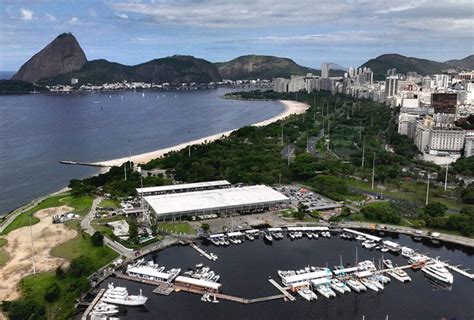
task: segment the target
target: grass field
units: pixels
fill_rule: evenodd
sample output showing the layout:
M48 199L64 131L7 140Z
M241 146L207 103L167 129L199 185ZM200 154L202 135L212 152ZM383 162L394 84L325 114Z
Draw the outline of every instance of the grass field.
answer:
M186 234L193 235L197 232L191 227L191 225L185 222L181 222L177 223L162 223L158 224L158 229L169 233L182 234Z
M100 202L99 206L105 208L117 208L119 207L118 202L117 200L109 199L104 199Z
M102 247L97 247L93 246L90 240L90 236L84 233L79 233L75 238L50 250L52 255L70 260L78 257L82 255L90 257L94 264L94 268L97 269L101 267L118 257L118 254L114 251L106 246Z
M92 204L93 198L89 196L74 198L70 196L66 193L63 194L55 195L47 198L41 202L36 206L26 211L18 216L1 234L3 235L8 233L14 230L22 227L29 226L31 217L31 225L35 224L39 222L39 219L33 216L34 213L40 210L48 208L61 206L63 205L67 205L74 208L76 213L83 216L89 211Z

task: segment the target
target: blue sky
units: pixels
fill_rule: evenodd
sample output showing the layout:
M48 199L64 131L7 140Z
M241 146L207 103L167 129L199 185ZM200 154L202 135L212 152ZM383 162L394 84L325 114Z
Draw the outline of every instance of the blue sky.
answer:
M370 0L285 0L239 0L225 1L203 0L37 0L0 0L0 70L16 70L28 59L62 32L73 32L90 60L101 58L131 65L141 63L155 58L177 54L188 54L215 62L229 60L243 54L264 54L288 57L303 65L319 68L321 62L334 62L346 67L359 65L371 58L384 53L396 53L441 61L456 58L461 58L474 53L474 2L470 0L404 0L392 1Z

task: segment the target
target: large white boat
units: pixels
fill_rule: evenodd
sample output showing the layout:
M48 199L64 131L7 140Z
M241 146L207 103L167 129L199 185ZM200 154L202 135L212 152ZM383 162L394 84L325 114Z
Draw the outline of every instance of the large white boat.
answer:
M409 275L403 270L399 268L394 267L392 262L388 259L384 260L383 259L383 263L388 269L392 269L388 271L387 270L387 274L398 280L402 282L407 282L411 281L411 279Z
M350 279L345 283L348 283L346 284L356 292L367 291L367 288L362 284L358 281L354 279Z
M424 267L421 270L427 275L437 280L441 281L445 283L452 284L453 282L453 276L444 265L439 262L435 261L431 261L427 263L426 263Z
M331 280L331 284L330 285L332 289L342 294L347 293L345 292L349 292L352 290L346 284L335 278Z
M299 295L305 299L305 300L310 301L315 300L317 299L317 295L312 291L308 288L302 288L297 291Z
M333 290L332 291L328 285L321 285L317 287L316 286L316 290L322 295L327 298L334 297L336 296L336 294Z
M143 305L147 302L148 298L142 295L141 288L139 295L129 295L127 288L123 287L115 287L113 283L109 283L108 288L103 295L101 299L102 302L110 303L119 305L136 306Z

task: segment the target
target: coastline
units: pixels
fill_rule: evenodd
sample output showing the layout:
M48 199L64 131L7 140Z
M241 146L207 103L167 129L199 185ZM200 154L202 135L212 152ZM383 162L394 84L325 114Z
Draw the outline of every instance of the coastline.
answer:
M131 156L132 161L136 164L144 164L154 159L159 158L170 152L178 151L192 145L207 143L209 143L228 136L239 128L235 129L194 140L186 142L173 146L149 152ZM310 106L302 102L287 100L277 100L283 104L284 108L283 112L269 119L253 124L251 126L264 126L285 118L291 115L300 114L304 113ZM92 163L95 165L108 167L115 166L119 166L128 161L129 161L130 157L124 157L120 158Z

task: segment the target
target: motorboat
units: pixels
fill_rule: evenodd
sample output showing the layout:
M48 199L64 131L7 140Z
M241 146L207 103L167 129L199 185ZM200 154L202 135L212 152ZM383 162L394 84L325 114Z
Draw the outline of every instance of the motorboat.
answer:
M101 316L105 316L114 315L120 312L117 306L112 304L108 304L103 302L98 302L100 303L96 304L90 314L92 315Z
M357 280L353 279L349 279L346 283L350 288L357 292L366 291L367 291L367 288L361 283Z
M379 291L379 287L372 281L367 278L360 278L359 280L363 285L369 289L373 290L373 291L377 292Z
M310 240L311 238L312 240L313 236L311 232L307 232L306 235Z
M387 274L398 280L402 282L407 282L411 281L411 279L407 273L403 270L399 268L393 266L393 264L390 259L386 259L382 261L384 262L383 263L388 269Z
M272 242L273 238L271 234L269 233L265 233L264 237L265 237L266 240Z
M342 294L347 293L345 292L350 292L351 290L346 284L337 279L332 279L330 285L332 289Z
M294 240L296 236L295 235L293 232L289 232L289 234L288 234L290 238L290 239Z
M364 238L366 237L364 237L360 235L359 234L356 238L356 240L361 241L367 240Z
M148 298L142 295L142 290L140 289L140 295L129 295L127 288L123 287L115 287L113 283L109 283L107 289L104 293L101 299L103 302L110 303L118 305L135 306L143 305L147 302Z
M335 297L336 295L336 293L328 286L330 285L319 285L321 286L317 286L316 289L320 294L327 298Z
M381 290L385 289L384 288L384 286L382 282L377 279L378 278L374 276L370 276L369 278L368 276L368 280L372 282Z
M432 261L427 262L423 268L421 269L426 275L431 277L435 279L448 284L452 284L453 282L453 276L448 270L445 266L445 265L437 261L432 260Z
M255 239L254 236L248 233L246 233L246 237L250 240L253 241Z
M306 287L306 288L299 289L297 292L301 297L308 301L316 300L317 298L317 296L313 291Z

